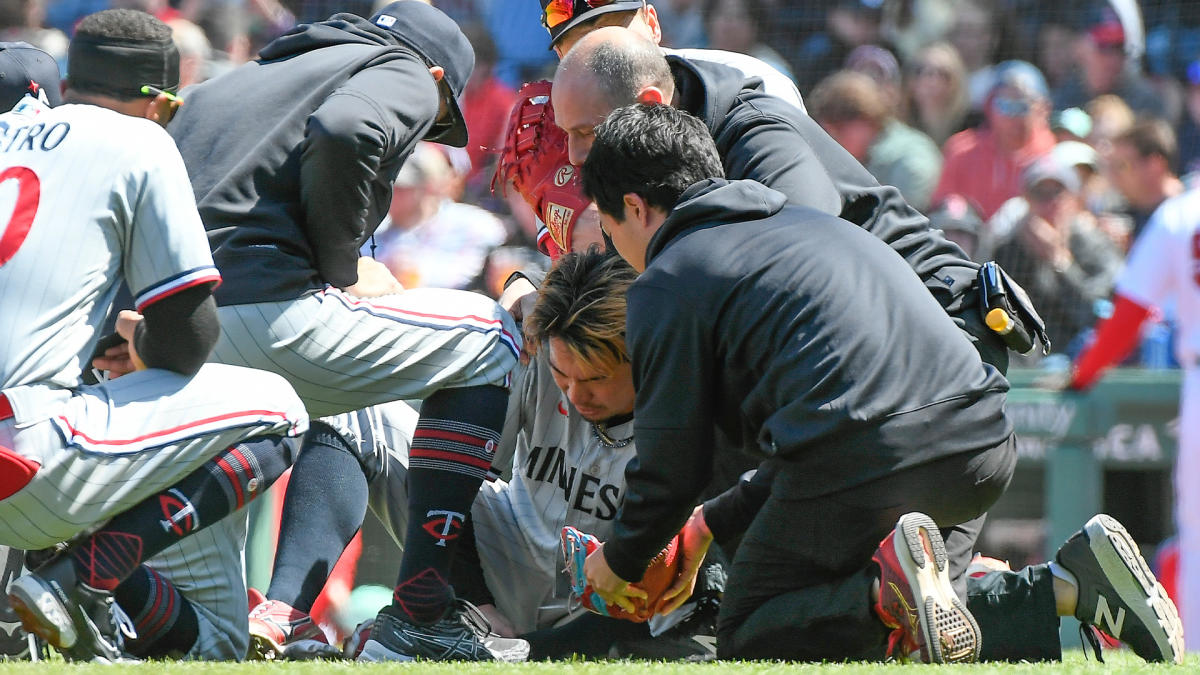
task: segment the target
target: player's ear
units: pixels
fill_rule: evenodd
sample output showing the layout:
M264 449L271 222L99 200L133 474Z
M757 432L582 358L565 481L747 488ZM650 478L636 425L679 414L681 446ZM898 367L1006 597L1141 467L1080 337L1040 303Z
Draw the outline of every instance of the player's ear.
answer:
M652 39L655 44L661 44L662 32L661 28L655 7L651 4L644 5L644 12L645 22L652 34Z
M625 211L623 220L627 223L633 224L640 227L645 225L647 213L647 204L643 197L635 193L626 193L623 197L623 202Z
M445 74L445 70L442 66L430 66L429 70L435 82L439 82L443 79Z
M636 99L638 103L647 104L661 104L666 102L666 96L662 89L655 86L647 86L640 91Z

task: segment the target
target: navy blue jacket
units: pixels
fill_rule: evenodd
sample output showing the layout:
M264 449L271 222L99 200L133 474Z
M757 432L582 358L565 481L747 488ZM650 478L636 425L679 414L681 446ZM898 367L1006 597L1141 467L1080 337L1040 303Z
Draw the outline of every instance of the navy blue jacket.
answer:
M862 228L826 213L787 204L785 195L754 182L711 179L689 187L649 244L646 269L628 292L627 339L636 391L635 424L638 452L626 472L627 487L621 513L604 553L613 570L625 580L637 581L650 560L681 527L711 477L714 453L735 448L757 458L790 464L793 473L814 478L795 498L818 497L954 454L991 448L1005 441L1013 430L1004 410L1008 382L992 365L986 364L900 256Z

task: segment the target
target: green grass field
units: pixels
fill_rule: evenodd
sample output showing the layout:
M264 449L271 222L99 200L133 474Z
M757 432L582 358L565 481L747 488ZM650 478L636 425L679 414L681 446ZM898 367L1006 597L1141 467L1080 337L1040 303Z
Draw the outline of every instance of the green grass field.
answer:
M761 662L728 662L701 664L687 664L626 661L512 664L413 664L402 666L391 664L366 665L332 662L283 663L176 663L154 662L124 666L90 665L68 666L59 660L46 663L0 663L0 675L24 675L68 670L73 673L117 673L126 672L207 675L321 675L327 673L396 672L396 668L448 675L472 675L494 673L525 674L569 673L573 675L642 672L663 675L725 672L747 675L774 673L802 674L833 673L840 675L876 674L906 669L921 669L930 667L913 665L851 663L822 665ZM1063 663L1029 664L984 664L932 667L942 672L952 671L980 675L1041 674L1079 674L1103 672L1127 674L1200 672L1200 656L1189 656L1182 667L1146 663L1126 650L1106 650L1104 665L1087 659L1081 650L1066 651Z

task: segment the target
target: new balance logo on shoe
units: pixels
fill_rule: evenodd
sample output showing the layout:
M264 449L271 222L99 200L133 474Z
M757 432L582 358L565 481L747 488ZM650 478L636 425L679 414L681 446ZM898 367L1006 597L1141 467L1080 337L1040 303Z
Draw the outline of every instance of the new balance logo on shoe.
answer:
M1097 605L1095 615L1091 623L1114 638L1120 639L1126 613L1123 607L1118 606L1115 621L1108 602L1104 595L1099 595L1097 599Z
M1146 661L1183 663L1184 633L1177 609L1141 555L1136 542L1119 522L1109 516L1100 514L1089 520L1082 529L1067 540L1055 556L1056 563L1072 577L1078 588L1078 601L1075 613L1076 619L1120 640Z

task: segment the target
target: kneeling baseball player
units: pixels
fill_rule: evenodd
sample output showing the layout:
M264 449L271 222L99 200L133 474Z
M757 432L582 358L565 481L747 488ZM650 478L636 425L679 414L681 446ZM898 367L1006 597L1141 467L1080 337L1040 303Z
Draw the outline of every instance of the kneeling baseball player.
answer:
M237 625L222 621L233 612L181 594L172 581L174 570L154 564L156 555L221 528L210 528L266 490L294 461L293 439L306 430L308 418L300 399L282 377L260 371L204 363L219 331L212 290L220 281L206 242L182 159L163 127L176 103L171 92L178 82L178 56L168 26L142 11L107 10L81 20L70 48L66 106L53 108L30 96L0 116L0 127L9 139L0 166L10 218L0 248L0 313L10 333L0 345L0 544L33 551L72 542L8 587L8 600L24 626L74 661L113 661L135 656L238 654L226 648ZM99 327L123 281L135 292L137 311L122 311L115 325L120 338L94 365L121 377L96 385L83 385L82 374L98 342ZM237 553L222 551L217 567ZM224 580L225 568L206 571Z

